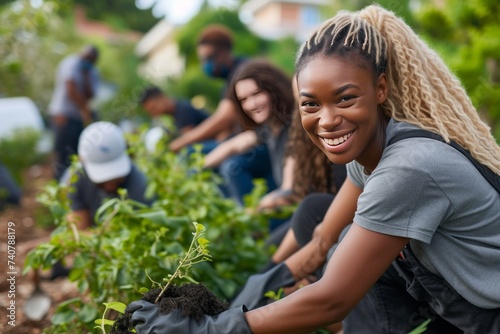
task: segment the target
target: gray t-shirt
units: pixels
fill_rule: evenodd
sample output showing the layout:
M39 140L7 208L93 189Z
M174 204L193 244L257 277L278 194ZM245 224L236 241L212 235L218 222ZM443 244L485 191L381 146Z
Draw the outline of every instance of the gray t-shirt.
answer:
M79 107L70 99L66 86L67 81L73 81L80 92L83 92L84 88L84 77L81 69L82 59L76 55L71 55L62 60L57 70L55 82L55 86L51 100L48 108L50 115L63 115L73 119L79 120L81 119ZM90 70L90 86L95 95L99 81L99 76L96 68L92 67Z
M83 167L78 173L78 179L73 185L74 191L68 193L68 197L71 202L70 206L73 211L86 209L90 211L93 220L99 207L103 204L104 200L117 197L117 194L110 194L95 185L88 177L85 173ZM147 185L147 180L143 173L138 170L136 166L132 164L131 172L127 175L123 183L120 187L126 189L128 194L127 197L136 201L149 205L151 204L152 200L144 198L144 196ZM69 170L68 168L60 181L63 182L69 178Z
M270 128L267 124L257 127L255 130L258 140L259 144L266 144L269 152L271 163L273 179L278 187L281 185L283 176L283 170L285 159L285 154L288 137L289 132L290 124L286 124L275 137Z
M370 176L364 175L363 167L355 161L347 165L349 179L364 191L358 201L354 222L367 229L386 234L411 238L412 248L418 248L416 254L424 265L445 279L457 292L474 305L488 309L500 307L500 195L477 170L467 158L451 146L433 139L423 138L413 138L399 141L386 148L378 165ZM409 124L391 120L387 128L387 142L396 134L416 127Z

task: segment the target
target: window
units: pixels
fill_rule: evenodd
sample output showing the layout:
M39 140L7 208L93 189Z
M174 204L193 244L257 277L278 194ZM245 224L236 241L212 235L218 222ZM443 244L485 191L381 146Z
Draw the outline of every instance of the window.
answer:
M321 23L321 19L319 10L317 7L311 6L303 6L300 11L300 22L302 26L307 27L313 27Z

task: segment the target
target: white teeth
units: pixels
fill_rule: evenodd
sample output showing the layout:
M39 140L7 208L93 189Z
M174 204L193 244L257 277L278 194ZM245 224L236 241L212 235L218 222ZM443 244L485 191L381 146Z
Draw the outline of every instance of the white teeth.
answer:
M342 143L348 139L351 135L353 133L351 133L344 135L344 136L333 139L327 138L323 138L323 139L327 145L334 146L336 146Z

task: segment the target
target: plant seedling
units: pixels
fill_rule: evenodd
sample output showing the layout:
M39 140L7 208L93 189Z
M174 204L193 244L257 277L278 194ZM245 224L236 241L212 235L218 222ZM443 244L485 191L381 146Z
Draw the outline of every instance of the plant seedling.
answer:
M211 256L208 250L209 241L205 238L203 236L206 230L204 226L196 222L193 222L195 229L189 248L183 257L179 260L179 264L173 274L170 274L163 280L167 282L164 287L159 283L152 280L153 286L158 285L161 289L161 291L156 298L155 303L158 303L162 296L170 285L177 279L184 278L190 281L195 282L189 275L192 266L198 263L206 261L211 261ZM120 302L112 302L104 304L106 308L101 319L94 320L98 326L94 327L101 329L102 333L107 334L105 325L112 326L115 322L115 320L106 319L106 314L109 309L115 310L121 314L124 314L127 305ZM147 289L143 289L139 290L144 293Z

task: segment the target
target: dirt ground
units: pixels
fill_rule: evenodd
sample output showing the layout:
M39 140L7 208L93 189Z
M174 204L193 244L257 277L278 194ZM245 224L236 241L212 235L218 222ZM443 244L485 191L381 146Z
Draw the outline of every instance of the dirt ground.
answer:
M42 319L37 321L28 319L22 311L26 301L34 291L33 271L22 277L25 257L28 252L39 243L49 240L51 229L40 227L36 220L43 214L46 219L51 217L36 200L36 195L53 175L49 164L34 165L24 173L23 194L21 206L6 209L0 212L0 269L0 333L7 334L37 334L50 325L50 318L55 308L60 302L77 296L78 292L74 284L63 278L58 278L52 281L47 278L51 272L41 272L40 288L51 298L51 307L49 311ZM15 235L15 269L11 270L7 250L8 233L9 222L14 223ZM13 313L7 309L13 301L15 302L15 321L10 324L9 315ZM15 284L11 285L14 280L6 281L15 275Z

